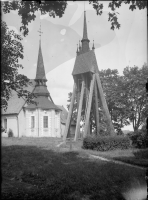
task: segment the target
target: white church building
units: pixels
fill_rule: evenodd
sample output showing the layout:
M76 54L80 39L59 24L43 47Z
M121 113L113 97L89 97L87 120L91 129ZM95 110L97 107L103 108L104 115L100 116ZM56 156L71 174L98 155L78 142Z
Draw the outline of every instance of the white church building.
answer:
M8 102L8 107L6 111L2 110L1 125L2 123L3 128L5 128L6 132L3 132L2 136L7 135L8 135L8 131L11 129L13 133L13 137L58 137L58 138L62 137L63 133L63 128L61 122L62 113L62 109L56 105L54 103L47 88L46 84L47 80L45 74L44 64L43 59L41 47L41 43L40 41L39 48L37 67L36 76L35 80L32 81L32 85L29 85L27 89L28 90L33 93L37 96L35 100L37 104L27 104L25 100L22 98L18 98L16 91L12 91L11 97Z

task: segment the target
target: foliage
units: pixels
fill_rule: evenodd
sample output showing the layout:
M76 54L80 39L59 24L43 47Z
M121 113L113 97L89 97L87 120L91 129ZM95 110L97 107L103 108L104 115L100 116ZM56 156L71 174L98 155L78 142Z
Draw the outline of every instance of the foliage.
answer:
M1 133L6 131L5 130L5 129L2 125L1 127Z
M142 148L148 148L148 136L147 132L145 128L144 128L140 130L138 130L135 132L131 132L128 134L130 139L132 142L133 147L141 149Z
M101 70L99 74L100 74L100 77L103 90L107 103L108 107L115 130L119 133L121 133L121 127L122 129L125 125L129 125L129 122L127 112L127 108L125 104L124 105L124 100L125 94L123 94L123 77L119 75L118 71L117 69L111 70L112 69L108 69L106 70Z
M8 132L8 137L13 137L14 135L12 129L9 129Z
M19 59L23 59L23 47L21 43L22 39L20 35L16 34L12 29L10 32L5 22L1 21L1 71L1 107L5 109L6 109L8 105L8 101L11 95L11 91L14 90L17 92L19 98L20 97L26 98L28 103L30 102L34 103L33 99L34 97L35 96L23 88L27 86L29 84L31 84L29 79L25 76L21 74L17 73L19 68L23 68L21 64L19 64Z
M41 11L42 16L43 15L47 13L51 16L53 17L57 16L62 17L64 13L67 6L67 1L40 1L42 3L38 3L39 1L5 1L3 2L2 3L2 9L4 13L8 13L12 10L16 10L18 11L18 15L21 16L22 20L22 25L19 29L23 31L24 36L28 35L29 30L28 29L28 23L35 20L36 16L36 11ZM111 29L113 30L116 28L120 29L120 25L118 21L118 17L117 17L120 13L116 12L116 8L120 8L122 4L129 4L129 9L133 11L133 10L138 9L143 9L147 8L147 2L145 1L111 1L107 4L110 9L108 16L109 14L108 21L112 22L111 23ZM92 4L93 8L95 9L97 14L101 15L103 12L103 4L100 0L96 0L94 1L89 1L89 4Z
M55 16L57 16L62 17L66 8L67 4L67 1L42 1L40 5L38 2L39 1L4 1L6 2L2 2L2 8L4 13L8 13L12 10L16 10L18 11L18 15L21 16L22 20L22 22L21 20L22 26L20 27L20 31L23 31L24 36L28 35L29 30L27 26L28 26L28 23L35 20L36 16L36 11L41 11L42 16L43 15L47 13L51 16L55 18Z
M128 137L118 136L113 136L115 137L110 136L96 137L92 136L94 137L89 136L85 138L84 137L83 144L83 148L86 149L90 149L100 151L106 151L118 149L128 149L130 146L130 141Z
M118 17L117 17L119 14L116 9L120 8L123 4L130 4L129 7L130 10L141 9L139 10L147 8L147 2L145 1L138 1L134 0L130 1L125 1L125 0L123 1L119 0L117 1L110 1L108 5L108 7L110 10L108 14L109 15L108 20L109 21L111 22L111 28L113 31L116 27L117 28L119 29L121 25L120 24L118 21ZM103 12L103 3L101 1L97 0L93 1L89 1L89 3L93 5L93 7L96 11L97 16L99 14L100 16Z
M77 119L77 100L75 97L74 106L73 104L73 109L72 120L75 122ZM70 105L70 104L72 96L72 92L71 92L69 93L68 94L68 98L67 102L69 102L69 105L68 103L67 107L69 111Z
M145 123L145 120L147 116L148 110L148 98L146 94L145 88L146 80L148 76L148 68L147 64L145 64L140 68L139 68L136 66L132 67L128 67L124 68L123 75L123 94L125 95L123 103L126 107L127 112L129 120L132 122L134 131L138 130L138 129L141 125Z

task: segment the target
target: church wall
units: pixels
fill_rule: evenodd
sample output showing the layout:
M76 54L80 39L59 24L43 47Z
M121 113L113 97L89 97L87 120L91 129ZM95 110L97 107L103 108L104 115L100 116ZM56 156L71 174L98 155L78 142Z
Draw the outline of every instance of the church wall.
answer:
M17 115L4 115L4 117L3 115L1 119L2 121L2 125L4 128L4 119L7 119L7 130L6 131L7 133L4 133L1 135L7 137L8 135L8 132L10 128L13 132L13 137L18 137L18 126L17 119Z
M39 112L39 125L40 129L39 127L40 133L39 137L52 137L52 118L51 120L52 116L52 111L50 110L46 110L40 109ZM45 115L46 116L48 117L48 128L44 128L43 123L44 123L43 119Z
M26 132L25 136L28 137L38 137L38 110L36 109L34 110L26 110ZM35 121L34 122L34 128L31 127L31 117L34 117Z
M19 129L19 137L25 136L26 132L25 134L26 129L25 131L26 126L25 128L26 120L26 118L25 113L23 109L21 109L20 113L18 115L18 121L19 127L18 125Z
M26 109L26 131L25 136L28 137L61 137L61 133L60 118L60 112L54 112L56 111L52 109L48 110L41 109L31 110L30 111ZM45 115L46 116L48 117L48 127L46 128L44 128L44 123L43 119ZM31 116L34 116L35 120L35 127L33 128L31 128ZM23 113L22 114L23 116Z
M60 112L55 112L55 137L61 137L60 123Z

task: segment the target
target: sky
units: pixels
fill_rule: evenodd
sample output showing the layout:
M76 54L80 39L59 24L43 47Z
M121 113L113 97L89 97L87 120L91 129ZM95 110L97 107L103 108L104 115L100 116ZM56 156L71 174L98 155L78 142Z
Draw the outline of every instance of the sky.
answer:
M41 45L47 81L47 86L54 103L58 105L62 105L67 108L68 93L72 92L74 81L72 76L72 72L76 56L76 50L78 41L82 39L83 30L84 8L84 1L69 1L65 13L62 18L57 17L53 18L48 16L48 14L41 16L40 12L36 12L37 18L29 24L29 33L25 38L19 30L21 23L21 17L17 15L17 11L12 11L8 14L3 14L2 18L8 25L9 29L14 30L23 37L22 43L24 47L24 59L20 61L24 68L24 69L19 72L34 80L36 72L39 44L39 35L38 31L41 23L42 31L43 33L41 37ZM104 10L103 15L97 15L91 4L87 1L85 1L85 5L88 37L90 41L90 50L92 47L92 41L94 40L96 56L99 70L106 69L117 69L121 75L125 66L132 66L136 65L140 67L146 62L147 64L147 14L146 10L137 10L133 11L129 10L129 5L124 4L118 9L115 10L119 13L118 20L121 25L120 29L110 30L111 23L108 20L108 12L111 10L107 7L109 2L103 0Z

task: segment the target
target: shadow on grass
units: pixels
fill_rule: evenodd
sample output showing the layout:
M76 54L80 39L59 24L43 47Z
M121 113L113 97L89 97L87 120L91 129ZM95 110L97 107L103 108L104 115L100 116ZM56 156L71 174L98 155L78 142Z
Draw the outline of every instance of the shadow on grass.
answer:
M87 157L83 157L77 152L56 152L39 148L32 146L4 146L2 149L2 199L37 199L68 200L86 200L105 199L124 200L123 193L132 187L133 182L140 187L146 187L145 176L145 171L143 170L132 168L98 160L88 159Z
M133 155L133 157L128 156L130 157L124 156L120 157L116 157L113 159L117 160L122 161L126 163L133 164L138 166L147 168L148 166L148 149L138 149L137 151L133 152L134 157Z
M135 157L138 159L138 158L141 159L148 159L148 148L146 149L141 149L138 151L134 152Z

